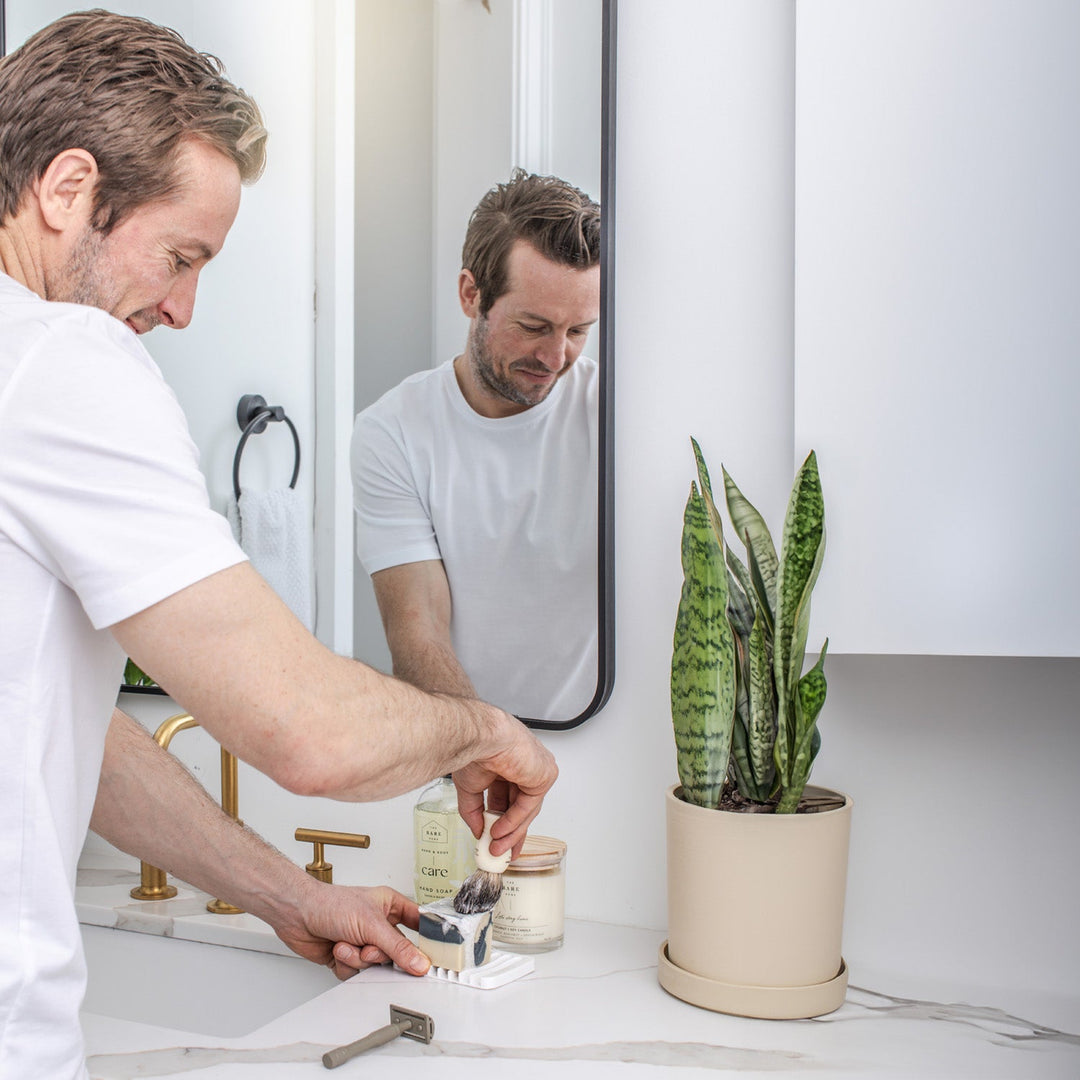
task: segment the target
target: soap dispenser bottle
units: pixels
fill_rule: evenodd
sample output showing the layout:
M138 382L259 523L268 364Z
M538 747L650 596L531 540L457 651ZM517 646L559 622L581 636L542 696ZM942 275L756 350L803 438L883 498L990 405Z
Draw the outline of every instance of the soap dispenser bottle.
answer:
M414 807L414 895L417 903L424 904L445 897L454 897L464 881L475 868L474 854L475 840L458 811L456 788L448 774L438 779L421 793Z

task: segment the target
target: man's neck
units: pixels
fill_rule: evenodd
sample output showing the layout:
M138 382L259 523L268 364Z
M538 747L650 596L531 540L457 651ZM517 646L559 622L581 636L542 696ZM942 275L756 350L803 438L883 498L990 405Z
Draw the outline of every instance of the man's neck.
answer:
M453 368L458 386L467 404L479 415L489 419L502 419L525 411L534 406L519 406L508 403L505 399L491 391L476 375L466 355L462 354L457 356L453 362Z
M43 298L46 292L41 259L35 256L34 247L16 219L0 228L0 271Z

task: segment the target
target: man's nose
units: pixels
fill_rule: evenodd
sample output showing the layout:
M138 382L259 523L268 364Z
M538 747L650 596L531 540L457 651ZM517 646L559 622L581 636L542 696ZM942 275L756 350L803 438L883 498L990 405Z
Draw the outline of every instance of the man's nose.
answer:
M549 335L538 345L535 356L550 371L558 371L562 369L570 358L568 344L568 336L564 333L554 332Z
M183 329L188 326L192 318L197 286L198 273L192 273L178 278L164 299L157 307L163 324L175 329Z

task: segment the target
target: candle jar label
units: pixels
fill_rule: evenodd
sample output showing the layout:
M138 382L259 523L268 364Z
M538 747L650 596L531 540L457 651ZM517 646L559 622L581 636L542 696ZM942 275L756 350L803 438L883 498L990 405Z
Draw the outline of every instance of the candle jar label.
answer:
M494 911L493 926L495 941L511 952L541 952L553 950L562 945L564 933L565 883L563 861L565 846L562 842L543 837L530 837L526 839L522 853L504 872L502 893Z

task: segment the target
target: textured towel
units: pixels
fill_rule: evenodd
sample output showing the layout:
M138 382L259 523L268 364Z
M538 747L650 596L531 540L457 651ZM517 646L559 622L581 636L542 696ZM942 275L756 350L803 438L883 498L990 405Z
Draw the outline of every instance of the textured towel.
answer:
M313 631L313 535L304 501L295 489L285 488L266 491L242 490L238 505L234 496L230 496L226 514L235 537L254 567L308 629Z

